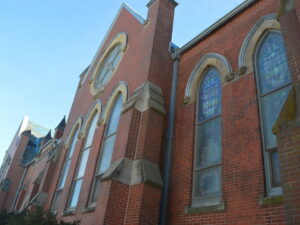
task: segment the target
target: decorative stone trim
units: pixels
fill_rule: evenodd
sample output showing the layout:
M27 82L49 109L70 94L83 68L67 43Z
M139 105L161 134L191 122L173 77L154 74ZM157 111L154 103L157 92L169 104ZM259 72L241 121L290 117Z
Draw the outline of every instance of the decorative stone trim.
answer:
M98 100L94 102L94 104L90 108L88 112L85 117L82 128L82 137L85 137L86 135L86 133L89 128L89 124L94 117L96 113L97 115L98 113L98 118L102 117L101 116L102 109L102 105L100 100Z
M184 103L186 104L193 103L196 99L196 95L198 88L199 84L201 81L206 70L210 67L214 67L220 72L223 85L226 83L226 78L225 78L227 74L232 74L233 72L231 66L228 61L225 57L219 54L215 53L209 53L202 57L202 58L197 64L190 75L185 91Z
M143 159L135 160L135 161L127 158L123 158L116 161L108 168L104 174L101 179L103 181L112 179L128 185L130 186L142 183L146 183L157 188L162 188L163 183L162 179L158 165L155 164L147 160Z
M122 158L118 160L117 160L111 164L111 166L106 170L101 179L103 181L113 179L125 184L130 185L131 181L131 175L133 167L133 160L126 158Z
M68 137L65 139L67 140L66 143L66 149L68 149L69 148L71 143L70 143L74 134L74 133L78 127L79 131L80 130L82 126L83 120L81 115L77 120L72 127L71 131L69 133ZM81 137L80 138L80 134L79 132L78 138L80 139ZM76 138L75 136L74 138Z
M166 112L162 95L162 92L160 87L148 81L145 81L142 85L135 90L131 97L124 106L123 113L127 111L132 108L134 108L141 112L144 112L151 108L159 113L163 115L165 115Z
M123 98L123 104L125 104L127 100L129 95L129 91L128 84L124 81L119 81L117 85L114 88L106 103L104 111L98 122L98 126L107 122L110 116L110 113L119 94L121 94Z
M300 126L300 105L299 101L300 97L300 84L298 84L293 86L290 92L284 105L283 106L281 111L273 127L272 131L275 135L288 128Z
M158 165L155 164L149 161L144 159L142 159L134 161L132 174L131 179L131 185L133 185L141 183L146 183L153 186L158 188L162 188L163 183L162 179Z
M259 41L262 36L266 31L271 29L276 30L280 30L280 24L276 18L276 14L270 14L261 18L252 28L247 35L242 45L239 56L239 60L238 64L240 69L241 68L246 67L245 75L253 72L254 70L254 61L253 63L255 49Z
M244 75L247 69L244 65L243 67L238 68L237 71L230 74L227 74L225 78L226 81L229 82L235 79L236 78L240 77L240 76Z
M110 77L106 82L106 83L101 86L100 88L96 88L94 87L94 83L95 79L98 74L100 68L103 63L104 60L110 52L112 48L116 46L117 44L121 44L122 46L123 53L124 53L127 49L127 45L128 39L127 34L124 32L122 32L117 34L108 46L105 51L102 55L98 62L95 62L96 65L94 71L93 71L89 82L90 86L90 92L92 96L97 96L103 92L105 84L106 85L107 84L114 74L115 70L113 73ZM122 58L119 60L119 61L118 65L115 67L117 70L119 63L121 62ZM123 57L123 55L122 53L122 57Z
M270 205L283 203L283 197L282 195L278 196L265 197L264 195L260 195L259 198L259 205L261 206L265 206Z
M202 214L212 212L225 211L226 207L225 201L223 200L218 204L209 206L193 207L189 207L185 208L185 209L184 213L187 214L191 215L196 214Z

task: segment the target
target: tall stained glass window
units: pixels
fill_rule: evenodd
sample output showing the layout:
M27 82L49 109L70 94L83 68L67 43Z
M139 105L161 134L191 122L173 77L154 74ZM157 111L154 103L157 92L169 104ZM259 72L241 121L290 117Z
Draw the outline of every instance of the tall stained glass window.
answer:
M71 143L69 147L64 165L61 173L55 195L52 206L52 211L56 211L58 209L59 203L60 198L62 193L67 176L71 162L71 161L74 151L77 141L78 131L79 133L79 128L77 127L71 139Z
M291 78L286 55L283 39L280 33L275 31L271 31L264 36L257 51L257 58L256 63L258 88L260 99L260 108L261 114L264 154L266 178L267 189L269 195L281 194L281 184L279 162L277 148L276 137L272 132L272 128L275 122L278 117L284 103L290 90Z
M222 157L221 136L221 86L222 86L219 72L214 68L212 67L208 69L200 86L198 97L197 124L196 127L197 131L196 146L196 152L194 176L194 181L193 204L196 205L204 201L209 202L214 204L219 202L221 194L221 161Z
M113 151L116 138L119 121L122 110L123 103L122 96L120 93L111 111L110 117L106 128L99 160L97 168L95 174L93 189L90 198L90 203L95 203L97 200L100 189L101 183L101 178L105 171L110 167Z
M68 209L72 209L76 208L78 201L82 183L85 172L85 170L87 166L89 154L91 147L94 135L95 130L97 126L97 122L99 118L98 113L95 113L89 125L89 128L87 132L85 140L83 150L82 148L81 152L74 180L72 184L71 193L68 203Z

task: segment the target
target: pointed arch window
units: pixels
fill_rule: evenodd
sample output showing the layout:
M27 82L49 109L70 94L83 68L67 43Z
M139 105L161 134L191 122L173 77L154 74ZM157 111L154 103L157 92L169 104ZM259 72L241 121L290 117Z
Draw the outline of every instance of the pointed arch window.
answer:
M80 155L79 162L77 166L75 177L73 183L72 182L71 194L69 198L67 209L75 209L77 205L81 188L88 160L89 154L91 147L95 131L97 126L97 122L99 118L97 111L96 111L93 116L89 125L89 127L85 140L83 148Z
M100 155L98 165L95 174L94 182L92 192L90 198L90 203L95 204L97 200L101 185L101 178L104 173L110 166L114 148L120 117L122 110L123 102L123 98L121 94L119 94L117 98L111 111L110 117L106 128L104 137L102 145L102 149Z
M283 39L281 33L277 31L269 31L263 36L256 53L256 68L257 80L256 78L260 103L260 113L262 130L265 170L267 191L269 195L274 195L281 194L282 191L281 186L281 182L276 137L272 132L272 128L275 122L278 117L284 103L290 90L291 78L286 55Z
M195 152L194 175L193 205L196 206L216 204L220 202L221 192L221 161L222 157L221 136L221 87L222 85L220 75L217 69L210 67L206 72L200 86L198 94L198 104L196 124L196 148Z
M78 139L77 139L79 131L79 127L77 127L72 137L71 138L71 142L66 158L63 168L62 172L61 172L58 184L53 202L52 207L52 211L56 211L58 209L59 203L60 198L64 187L67 176L71 162L72 157L74 152L75 147Z

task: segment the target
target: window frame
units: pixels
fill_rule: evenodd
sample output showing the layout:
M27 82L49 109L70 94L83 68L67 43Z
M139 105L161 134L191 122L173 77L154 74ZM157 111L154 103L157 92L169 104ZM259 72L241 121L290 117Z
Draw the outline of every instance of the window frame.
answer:
M196 100L196 106L195 123L194 121L195 126L194 155L193 164L194 162L193 169L192 195L192 207L203 207L217 205L222 202L222 158L223 160L222 153L222 132L223 128L222 117L222 79L221 74L217 67L213 66L214 65L209 65L203 70L197 85L198 89L196 93L197 93ZM197 167L197 163L199 144L200 144L198 131L199 127L214 120L218 119L220 117L221 137L221 157L220 162L212 165L207 166ZM199 111L200 101L199 96L203 82L208 73L210 69L215 69L218 73L221 84L220 95L221 93L221 100L220 102L221 106L221 110L219 114L213 116L198 122ZM208 170L213 168L217 168L220 167L220 177L221 181L220 192L216 194L213 194L201 197L196 197L196 188L197 172L202 171Z
M104 87L109 81L116 71L122 59L123 53L123 44L120 42L118 42L112 46L108 49L108 52L104 55L98 68L97 69L95 76L95 80L93 83L95 91L96 90L100 90L104 88ZM116 50L117 48L118 50L114 57L113 58L114 60L107 64L108 61L111 61L108 59L112 56L112 52ZM107 67L104 74L101 77L101 73L103 73L105 67ZM105 76L109 73L107 72L111 72L109 76ZM115 60L118 58L117 63ZM116 64L115 65L115 66L112 65ZM107 69L110 68L109 70Z
M288 83L274 89L263 94L262 93L259 74L258 66L259 52L262 45L265 40L270 33L275 33L280 34L283 39L282 31L275 29L266 29L259 39L256 45L254 53L253 65L254 65L255 78L256 90L258 102L259 120L260 126L261 148L263 152L263 157L264 179L267 196L277 196L282 195L283 192L282 185L275 187L272 186L272 178L273 180L272 171L271 158L270 156L272 152L278 152L278 145L269 149L266 148L266 144L265 135L266 132L264 127L263 112L263 98L271 95L291 86L291 82ZM284 45L285 52L286 54L286 49ZM286 62L288 65L288 58Z
M66 211L71 211L76 210L76 209L78 205L78 201L80 197L81 190L84 178L84 174L85 175L89 157L90 155L91 148L93 143L96 131L98 127L97 123L99 119L99 114L98 110L96 110L92 112L92 116L88 118L87 127L86 137L85 135L82 145L79 156L77 160L74 176L72 179L71 188L68 195L66 207ZM87 160L82 176L78 177L77 176L79 172L81 162L84 151L88 151ZM71 207L72 199L73 201L75 187L77 182L79 182L81 181L79 193L77 198L77 202L75 207ZM93 131L92 137L93 137L91 142L89 146L85 146L87 141L91 131L92 133ZM95 128L92 132L91 127L91 126L94 120L96 121L95 126Z
M99 179L100 184L99 191L98 195L99 195L101 188L101 183L102 185L101 178L105 172L99 173L97 173L98 168L99 170L101 160L103 156L103 150L105 145L105 141L110 138L110 137L115 136L114 145L112 153L113 156L117 136L118 132L118 128L120 123L120 119L124 106L123 95L120 91L114 99L112 106L109 113L108 122L107 122L104 130L100 147L100 150L98 155L97 162L94 172L92 184L89 195L88 203L87 207L95 207L97 202L98 198L94 201L92 201L95 194L96 185L97 180ZM120 97L121 105L121 107L119 117L119 119L116 131L108 135L107 134L109 127L110 127L112 115L116 105ZM111 161L110 164L111 166Z
M76 124L75 127L75 128L71 136L71 138L70 145L68 146L66 155L64 161L62 169L61 169L57 185L55 191L54 197L51 204L51 211L54 212L58 210L58 206L56 209L54 207L56 202L60 200L56 197L61 195L63 191L67 177L67 176L69 172L71 163L78 141L78 137L80 130L80 124ZM70 163L66 171L65 170L66 175L64 176L66 176L63 187L60 187L61 185L63 173L66 167L66 164L68 160ZM71 157L69 154L70 154L71 147L73 147L72 153Z

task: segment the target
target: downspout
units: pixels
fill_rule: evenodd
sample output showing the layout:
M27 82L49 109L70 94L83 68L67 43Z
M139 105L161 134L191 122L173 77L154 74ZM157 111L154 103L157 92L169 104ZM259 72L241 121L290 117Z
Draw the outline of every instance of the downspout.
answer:
M14 198L13 205L12 203L11 211L14 211L15 209L15 205L20 193L20 191L23 185L25 177L27 173L28 167L30 166L26 166L22 176L21 181L17 190L17 192Z
M172 160L172 153L174 133L175 108L176 104L176 94L178 82L178 77L179 65L180 55L179 48L171 49L173 63L172 84L170 104L169 109L168 126L166 134L166 145L164 158L163 171L163 185L161 202L160 204L159 225L166 225L167 223L166 219L167 215L168 204L168 200L170 173L171 166Z

